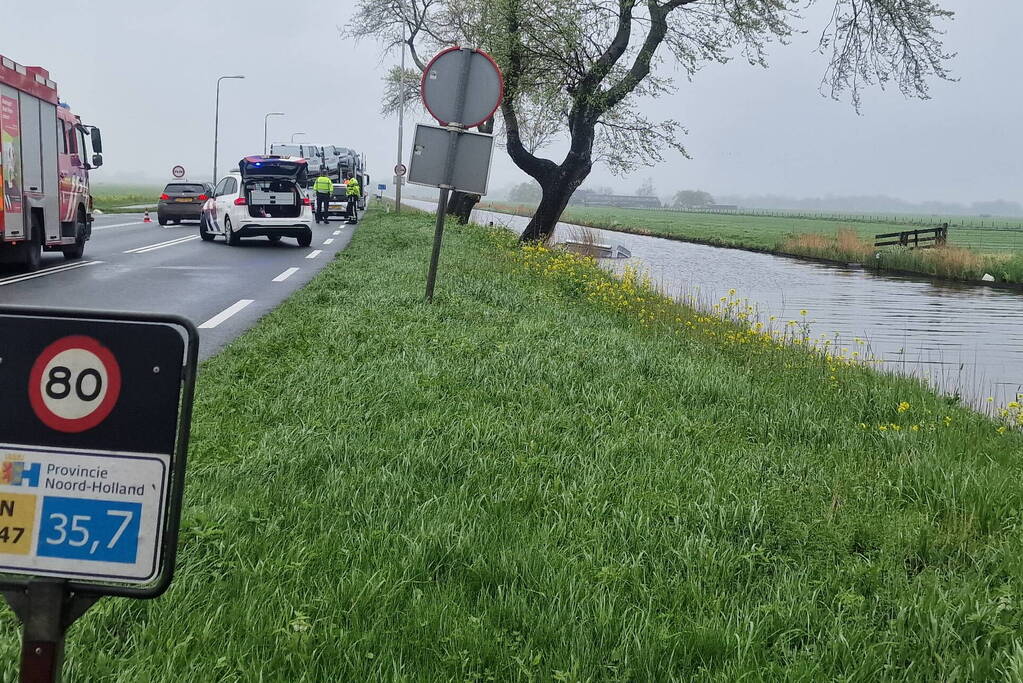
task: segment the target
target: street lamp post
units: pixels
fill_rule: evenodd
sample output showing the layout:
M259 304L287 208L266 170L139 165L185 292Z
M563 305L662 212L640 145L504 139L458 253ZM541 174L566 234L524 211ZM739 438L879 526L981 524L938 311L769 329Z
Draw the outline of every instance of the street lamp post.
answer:
M268 118L271 116L284 116L286 113L278 112L270 112L265 115L264 120L264 154L268 154L268 141L267 130Z
M290 140L293 144L294 142L294 137L297 135L306 135L306 133L304 132L296 132L291 134L291 138Z
M398 117L397 156L397 165L401 165L402 161L404 108L405 92L405 50L406 46L405 37L405 29L403 24L403 31L401 47L401 67L399 85L399 113ZM394 177L395 183L395 213L400 213L401 209L401 190L404 177L397 175L397 169Z
M221 81L225 79L245 79L244 75L230 75L219 77L217 81L215 119L214 157L213 166L213 184L216 185L217 181L217 166L218 144L219 122L219 94Z

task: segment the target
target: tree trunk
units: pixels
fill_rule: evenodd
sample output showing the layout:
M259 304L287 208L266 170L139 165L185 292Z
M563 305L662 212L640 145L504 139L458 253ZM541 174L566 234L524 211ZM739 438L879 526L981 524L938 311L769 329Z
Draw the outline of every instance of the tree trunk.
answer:
M559 220L573 194L589 174L592 165L590 160L570 155L548 178L541 179L542 198L528 225L520 237L520 242L546 242L553 234Z
M473 193L466 193L454 190L451 192L447 207L446 215L455 216L460 224L464 224L468 223L471 213L476 204L480 201L481 196Z

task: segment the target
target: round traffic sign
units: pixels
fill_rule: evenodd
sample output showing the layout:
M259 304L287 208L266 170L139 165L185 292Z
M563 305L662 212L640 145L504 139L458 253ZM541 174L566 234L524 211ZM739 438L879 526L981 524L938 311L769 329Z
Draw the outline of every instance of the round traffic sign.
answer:
M180 178L184 177L185 173L185 169L182 165L177 165L172 168L172 173L175 178Z
M452 47L439 52L429 63L423 73L421 81L421 96L427 110L442 126L457 122L467 128L476 127L488 120L496 111L503 97L503 77L498 66L491 56L482 51L456 47ZM460 117L457 108L459 96L458 91L468 52L469 72L465 80L464 107Z
M37 417L50 428L67 433L79 433L99 425L111 412L119 397L121 386L121 373L116 358L107 348L91 337L83 335L70 335L62 338L47 346L36 359L30 372L28 388L30 403Z
M394 166L394 174L398 176L404 176L407 171L407 167L403 164L400 163Z

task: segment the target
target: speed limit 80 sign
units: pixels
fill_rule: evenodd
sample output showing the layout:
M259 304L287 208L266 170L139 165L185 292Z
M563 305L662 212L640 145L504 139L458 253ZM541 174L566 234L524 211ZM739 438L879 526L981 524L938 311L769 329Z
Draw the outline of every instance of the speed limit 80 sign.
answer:
M77 433L96 427L108 416L120 395L121 378L119 366L114 355L95 339L82 335L70 335L53 342L36 359L31 372L28 389L31 405L37 417L48 426L60 432Z
M0 471L0 589L22 586L24 575L67 579L75 591L151 598L165 590L172 575L181 502L198 337L190 321L170 316L0 308Z

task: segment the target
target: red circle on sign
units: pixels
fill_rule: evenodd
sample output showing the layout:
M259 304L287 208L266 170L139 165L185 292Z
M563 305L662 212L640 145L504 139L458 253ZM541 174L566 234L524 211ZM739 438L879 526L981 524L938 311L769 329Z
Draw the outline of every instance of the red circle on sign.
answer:
M82 335L71 335L58 340L46 347L36 360L30 373L28 388L30 403L37 417L45 424L55 430L67 433L79 433L99 425L111 412L119 397L121 386L121 376L119 366L113 354L93 338ZM95 355L101 362L107 375L107 391L101 402L90 412L81 418L69 419L56 414L48 407L42 395L41 384L43 373L46 367L59 353L75 349L82 349Z
M185 173L184 167L180 165L176 165L172 170L172 173L175 178L180 178L184 177Z
M461 46L453 46L440 51L430 60L422 74L420 84L420 95L424 106L431 115L443 126L447 126L451 122L443 120L436 115L430 107L425 94L425 84L429 73L434 63L448 53L461 50ZM482 50L476 49L472 51L484 56L493 66L498 76L499 87L497 100L493 108L487 116L477 122L464 124L465 129L477 127L489 120L499 108L504 96L504 81L502 71L492 56Z

